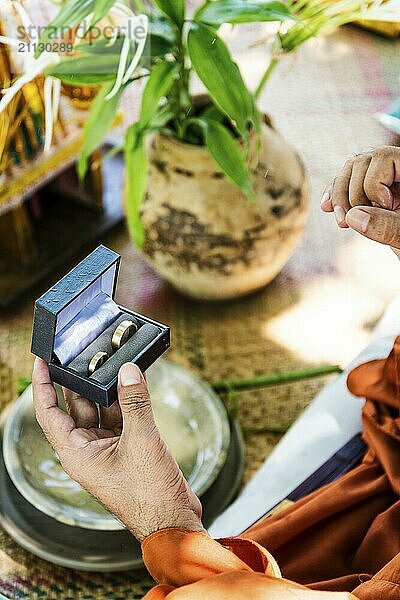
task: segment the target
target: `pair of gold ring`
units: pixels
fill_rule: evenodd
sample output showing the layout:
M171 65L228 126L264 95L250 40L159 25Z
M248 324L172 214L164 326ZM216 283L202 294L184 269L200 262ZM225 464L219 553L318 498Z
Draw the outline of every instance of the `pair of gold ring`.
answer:
M116 328L112 337L111 345L114 352L118 351L132 336L138 329L137 324L129 320L124 320ZM100 351L94 355L89 364L88 369L89 376L91 375L107 361L109 357L108 352Z

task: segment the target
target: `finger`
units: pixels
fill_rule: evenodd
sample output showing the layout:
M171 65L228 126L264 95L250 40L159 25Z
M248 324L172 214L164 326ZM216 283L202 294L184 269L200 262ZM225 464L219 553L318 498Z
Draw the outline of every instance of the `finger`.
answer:
M323 194L321 202L321 210L325 212L333 212L332 197L333 186L334 182L332 181L326 188Z
M120 435L122 430L122 415L120 406L118 402L115 402L112 406L108 408L104 407L100 407L100 427L109 430L116 435Z
M123 428L130 431L134 430L142 432L153 432L155 428L155 424L150 397L145 379L139 368L132 363L126 363L121 368L119 374L118 393L119 401L123 422Z
M395 181L396 175L396 168L393 154L386 149L382 149L375 152L372 159L365 177L364 188L366 194L370 202L387 209L393 210L393 195L390 188Z
M373 207L365 207L361 208L353 208L347 215L347 223L353 229L368 238L381 243L392 247L396 252L400 252L400 215L394 212L385 209Z
M74 420L77 428L81 428L88 429L98 427L99 423L99 416L96 404L84 398L78 394L67 389L63 388L65 400L68 408L69 413Z
M47 438L51 444L56 450L65 443L76 426L73 418L58 407L57 396L53 385L51 381L48 366L44 360L37 358L34 364L32 379L33 398L37 421L43 430Z
M356 157L353 163L352 173L350 178L349 187L349 202L352 207L361 205L362 206L370 206L371 204L364 190L364 182L371 160L371 156L361 156Z
M346 215L351 207L349 201L349 187L353 164L353 160L349 160L345 164L341 172L337 177L334 182L332 194L332 203L336 220L339 227L344 228L348 227L346 221Z

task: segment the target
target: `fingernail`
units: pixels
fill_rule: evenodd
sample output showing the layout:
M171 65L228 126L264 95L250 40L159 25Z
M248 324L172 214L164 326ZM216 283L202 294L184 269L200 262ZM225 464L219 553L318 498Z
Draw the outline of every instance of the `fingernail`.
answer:
M124 387L127 387L132 385L136 385L142 382L142 374L139 368L135 364L131 363L125 363L121 368L119 372L119 384Z
M338 225L340 225L344 223L346 219L346 214L344 209L340 206L335 206L334 208L334 212L336 220Z
M364 233L367 231L369 222L371 217L369 213L361 209L356 209L354 208L348 212L346 219L349 226L356 231L360 233Z
M331 195L329 191L325 191L322 197L321 204L321 206L320 204L322 210L330 208L331 204Z

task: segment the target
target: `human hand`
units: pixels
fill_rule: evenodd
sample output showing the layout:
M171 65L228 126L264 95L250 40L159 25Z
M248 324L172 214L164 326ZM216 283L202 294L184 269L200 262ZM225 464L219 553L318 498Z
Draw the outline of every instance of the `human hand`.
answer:
M66 473L94 496L126 525L139 541L158 530L177 527L197 531L203 531L201 520L201 504L187 483L156 427L145 378L137 367L130 362L122 366L119 373L118 395L119 401L109 408L98 408L95 404L67 390L64 391L69 414L58 408L56 392L50 378L47 362L36 358L33 373L33 396L37 420L57 454Z
M346 162L341 172L325 190L322 200L321 207L324 212L334 212L338 226L342 228L350 227L366 237L389 246L400 257L400 148L392 146L383 146L368 153L360 154Z

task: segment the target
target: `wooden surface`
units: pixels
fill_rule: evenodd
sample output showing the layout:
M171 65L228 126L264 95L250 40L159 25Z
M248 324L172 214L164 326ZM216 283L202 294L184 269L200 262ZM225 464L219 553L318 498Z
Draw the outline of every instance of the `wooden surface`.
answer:
M58 268L62 267L69 260L86 250L122 220L122 204L119 192L123 174L123 163L121 155L105 159L101 168L102 174L101 178L95 172L93 177L88 177L88 186L58 192L56 185L41 192L43 206L41 218L35 221L26 203L0 217L0 232L6 237L0 238L0 309L12 306L41 281L46 279ZM21 213L26 218L22 221L30 226L28 234L24 229L21 233L19 243L15 248L15 238L21 222L15 224L14 220ZM11 241L19 256L12 256L8 246ZM31 248L25 249L29 239L31 243ZM20 254L22 243L26 252ZM89 193L94 193L93 200Z

